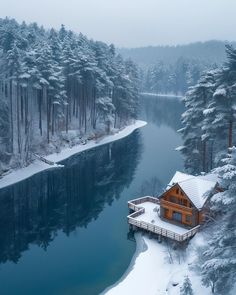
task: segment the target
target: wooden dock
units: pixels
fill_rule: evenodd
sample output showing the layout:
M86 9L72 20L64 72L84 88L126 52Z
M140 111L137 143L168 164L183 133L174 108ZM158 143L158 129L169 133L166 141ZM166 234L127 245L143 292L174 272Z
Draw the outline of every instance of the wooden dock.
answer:
M167 237L174 240L181 242L182 242L194 236L199 229L200 225L188 230L188 229L182 234L179 233L168 229L163 226L163 221L161 226L142 220L136 218L138 217L145 213L145 208L140 205L146 202L150 202L159 205L159 199L152 197L148 196L140 198L136 199L135 199L128 202L128 208L134 212L127 216L128 222L128 223L134 227L139 228L158 235L161 236ZM157 213L156 211L157 218L159 218ZM166 220L167 225L170 225L169 224Z

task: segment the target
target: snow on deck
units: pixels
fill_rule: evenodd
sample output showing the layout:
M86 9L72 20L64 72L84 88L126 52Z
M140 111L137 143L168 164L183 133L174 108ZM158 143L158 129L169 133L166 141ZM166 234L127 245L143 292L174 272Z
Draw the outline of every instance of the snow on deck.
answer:
M164 221L159 217L160 207L159 205L152 202L147 201L147 202L142 203L141 202L140 207L145 208L145 212L142 214L134 218L137 219L137 220L147 222L172 232L182 235L190 231L188 230L190 229L186 229L177 225L175 225L166 221ZM157 211L158 209L158 213Z

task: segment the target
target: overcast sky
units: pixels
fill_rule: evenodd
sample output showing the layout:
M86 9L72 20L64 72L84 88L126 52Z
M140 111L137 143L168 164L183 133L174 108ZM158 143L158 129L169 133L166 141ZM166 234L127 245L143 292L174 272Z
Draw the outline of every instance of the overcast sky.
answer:
M47 27L59 27L61 23L65 24L67 28L86 34L89 38L115 44L120 47L137 47L151 45L181 44L212 39L229 40L229 41L236 40L236 0L0 0L0 17L10 17L15 18L19 21L31 22L35 21Z

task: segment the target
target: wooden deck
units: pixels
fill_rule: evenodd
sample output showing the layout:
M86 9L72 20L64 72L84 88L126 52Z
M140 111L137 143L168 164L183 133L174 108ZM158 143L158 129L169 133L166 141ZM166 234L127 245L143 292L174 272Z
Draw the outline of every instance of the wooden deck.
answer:
M159 205L159 200L156 198L148 196L144 197L129 201L128 204L129 209L135 211L131 214L127 216L129 224L138 228L143 229L149 232L172 239L177 241L182 242L186 240L195 235L198 230L200 226L200 225L197 226L189 230L187 228L184 233L180 234L179 232L172 230L166 229L170 227L170 225L168 222L161 222L162 226L156 225L141 219L143 218L141 217L145 212L145 208L140 205L143 204L147 202L150 202ZM157 211L156 215L159 219ZM166 223L166 228L163 224L164 224Z

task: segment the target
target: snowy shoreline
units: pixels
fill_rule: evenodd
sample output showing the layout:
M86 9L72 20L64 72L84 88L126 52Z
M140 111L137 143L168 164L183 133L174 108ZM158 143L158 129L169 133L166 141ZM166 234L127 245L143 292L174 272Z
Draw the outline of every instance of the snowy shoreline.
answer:
M74 155L90 149L116 141L125 137L129 135L137 129L143 127L147 124L145 121L137 120L132 124L127 126L121 130L114 134L106 136L98 140L94 140L88 141L87 145L76 145L71 148L67 148L63 149L60 153L56 153L43 157L46 159L53 162L58 163ZM0 189L12 185L16 183L24 180L36 174L46 170L58 168L62 168L64 165L57 164L53 165L49 165L38 160L36 160L28 166L14 171L8 174L0 179Z
M157 97L161 97L174 98L182 98L183 96L183 95L167 94L150 93L148 92L142 92L141 95L153 96Z
M113 290L128 277L129 274L133 269L135 265L135 262L139 255L143 252L147 251L148 248L141 236L141 233L136 233L135 236L136 243L136 247L135 252L128 267L125 272L119 280L112 285L106 288L100 295L104 295L109 293L109 291Z
M160 243L155 239L151 239L146 235L136 234L137 249L127 270L118 282L106 289L101 295L109 295L132 294L141 295L145 294L152 295L180 295L180 287L182 286L185 275L188 275L191 281L194 292L194 294L199 294L210 295L211 293L209 288L205 288L201 283L201 279L191 268L191 264L194 264L194 260L196 257L196 250L199 245L203 243L203 238L202 234L198 234L190 241L187 249L186 250L186 257L178 258L178 251L172 251L172 257L173 261L171 263L168 253L168 249L165 243ZM145 249L141 246L145 244ZM175 287L174 284L178 284Z

